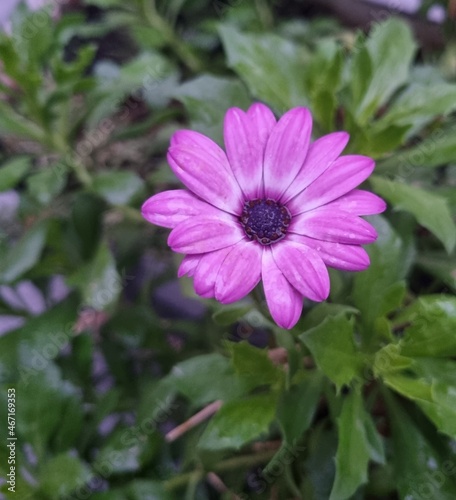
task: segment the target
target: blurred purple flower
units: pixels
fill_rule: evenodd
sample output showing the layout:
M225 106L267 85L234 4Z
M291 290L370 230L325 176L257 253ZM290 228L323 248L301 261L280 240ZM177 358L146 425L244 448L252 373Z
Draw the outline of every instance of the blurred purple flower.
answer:
M309 109L298 107L290 110L277 121L269 108L257 102L245 112L237 108L230 108L225 116L224 133L226 153L210 139L195 131L184 130L174 133L168 153L169 164L176 175L188 189L162 192L148 199L142 207L142 214L149 222L173 229L167 242L174 251L186 254L177 274L193 276L196 293L205 298L213 297L224 304L240 300L262 280L267 303L273 318L282 328L292 328L300 318L304 296L317 302L328 298L330 286L327 266L352 271L361 271L370 265L368 254L360 245L374 242L377 237L376 230L359 216L381 213L386 207L384 201L372 193L354 189L374 171L374 161L368 157L356 155L340 156L350 137L346 132L331 133L311 143L312 119Z

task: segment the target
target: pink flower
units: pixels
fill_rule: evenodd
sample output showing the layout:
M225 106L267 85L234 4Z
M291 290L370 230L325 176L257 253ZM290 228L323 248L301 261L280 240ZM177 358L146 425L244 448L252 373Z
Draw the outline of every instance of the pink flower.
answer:
M167 243L176 252L185 254L177 275L193 276L195 292L203 297L216 299L225 304L237 301L245 296L262 280L266 300L272 317L280 327L289 329L295 325L301 315L304 297L321 302L328 297L330 286L327 266L350 271L365 270L370 264L368 254L360 245L374 242L377 237L375 229L359 216L381 213L386 207L384 201L372 193L356 189L374 170L374 161L368 157L356 155L339 156L350 138L346 132L334 132L311 142L312 118L308 109L300 107L291 109L277 121L269 108L257 102L245 112L235 107L227 111L224 123L225 152L209 138L197 132L186 130L176 132L172 138L167 158L172 170L187 188L162 192L148 199L142 207L142 215L151 223L173 229Z

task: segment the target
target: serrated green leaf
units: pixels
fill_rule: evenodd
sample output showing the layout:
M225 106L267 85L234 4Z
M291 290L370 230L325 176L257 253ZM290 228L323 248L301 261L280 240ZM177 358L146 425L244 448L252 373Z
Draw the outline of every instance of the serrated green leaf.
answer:
M453 162L456 157L456 123L450 123L443 127L435 129L416 145L393 154L386 159L380 162L377 167L377 173L390 172L400 176L406 179L418 168L433 168Z
M441 251L442 252L425 252L418 255L416 264L429 273L443 282L447 286L451 288L456 293L456 256L448 256L445 252Z
M246 83L251 93L256 97L272 105L277 112L282 112L294 106L307 104L303 73L307 55L302 49L291 42L274 34L245 34L241 33L231 26L222 25L219 30L227 58L229 67L235 70Z
M428 357L449 357L456 356L456 297L440 294L434 295L422 296L412 305L406 309L395 319L395 323L400 324L404 322L412 323L404 330L404 334L399 344L402 355L414 357L421 356Z
M24 177L31 167L31 161L30 157L24 156L18 156L11 159L3 163L0 167L0 192L8 190L15 187L18 182Z
M175 389L192 401L192 403L199 406L219 399L227 401L245 393L246 389L241 380L236 377L229 360L220 354L213 353L211 354L197 356L177 364L173 368L169 377L170 382Z
M425 190L399 182L393 181L377 176L372 176L370 180L376 192L393 204L396 209L400 210L404 210L414 215L419 223L433 233L444 245L449 254L455 246L456 242L456 226L453 220L446 200L440 196Z
M456 486L453 475L447 474L454 469L454 464L450 457L450 450L446 450L448 454L439 452L442 448L439 436L434 432L429 440L429 433L424 433L412 419L396 398L390 396L386 399L391 422L394 450L392 454L397 487L401 498L438 498L442 500L451 500L456 494Z
M361 359L354 342L353 323L343 313L336 316L329 316L320 324L308 330L299 336L300 340L308 347L312 354L317 365L328 378L334 382L339 390L344 385L348 384L360 373L361 367Z
M355 274L352 295L354 304L361 313L360 318L365 335L373 336L375 331L374 325L377 318L381 317L382 313L389 308L383 297L391 292L391 287L403 278L408 269L405 265L406 256L404 244L398 235L384 218L378 216L372 221L379 236L376 242L367 248L370 258L371 264L368 270Z
M316 372L307 377L304 381L292 386L289 391L284 391L280 397L277 412L277 417L285 442L293 447L302 435L310 426L314 417L321 394L323 379L320 373Z
M351 497L361 485L367 483L367 470L369 459L371 452L371 446L368 439L365 426L365 412L360 394L353 392L344 398L341 412L338 422L338 426L339 442L336 457L336 474L335 481L330 496L330 500L345 500Z
M271 394L262 394L239 400L230 401L223 405L211 421L201 437L198 446L206 450L239 449L245 444L267 433L270 425L274 419L276 407L276 396Z
M237 375L241 380L244 385L250 389L263 385L269 385L281 383L284 379L284 372L277 366L273 363L269 357L266 349L260 349L250 344L246 341L236 343L226 343L231 355L233 367Z

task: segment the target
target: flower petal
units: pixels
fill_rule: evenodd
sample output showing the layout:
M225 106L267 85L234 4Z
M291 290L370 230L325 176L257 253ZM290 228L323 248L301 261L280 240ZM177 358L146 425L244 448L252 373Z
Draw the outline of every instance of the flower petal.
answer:
M183 259L178 269L178 273L177 274L179 278L180 278L186 275L190 277L194 275L195 270L201 259L201 255L197 254L193 255L186 255Z
M232 173L227 171L225 167L213 157L206 155L204 151L191 148L187 146L173 146L169 148L167 158L172 169L178 178L195 194L212 205L231 213L235 214L239 214L242 208L242 201L243 197L238 184Z
M377 238L377 234L374 228L364 220L358 217L348 213L340 211L336 211L323 207L318 209L293 217L289 230L292 233L301 234L313 238L347 244L365 244L374 242Z
M194 273L194 289L197 294L205 298L213 298L215 294L215 284L221 266L227 255L231 251L232 247L225 247L225 248L204 254L201 257L197 267Z
M174 251L181 253L196 254L210 252L235 244L246 236L245 235L239 223L228 218L199 216L194 216L178 224L169 235L168 244Z
M148 221L157 225L170 228L174 228L176 225L192 216L199 215L217 215L219 210L198 198L186 190L172 190L159 193L151 197L143 204L141 209L143 217Z
M224 167L226 171L231 172L230 166L226 155L222 148L211 139L208 137L198 132L190 130L180 130L175 132L171 138L170 147L179 146L196 150L202 152L207 155L209 155L216 159L220 165Z
M375 166L375 162L371 158L358 155L348 155L339 158L331 164L329 168L308 187L287 204L288 207L293 215L308 211L321 206L336 199L352 190L365 180L372 172Z
M263 251L262 262L262 278L265 295L269 310L274 320L281 328L290 329L296 324L300 317L303 306L303 297L289 282L277 266L273 257L272 251L269 247Z
M248 199L252 199L262 197L263 190L262 186L263 178L263 160L265 144L271 127L271 121L269 116L260 108L256 113L254 108L249 114L238 108L230 108L225 115L224 126L224 137L227 154L232 170L244 194ZM265 119L264 123L260 120Z
M372 215L381 213L385 211L387 207L386 202L378 196L370 192L362 190L355 189L327 204L326 207L336 210L340 210L357 215Z
M327 299L330 289L330 283L328 271L323 261L316 251L311 248L301 244L288 240L272 247L272 251L276 264L290 283L295 288L304 296L312 300L319 302Z
M349 140L349 134L345 132L334 132L318 139L310 145L305 161L301 169L295 179L282 196L281 202L285 203L301 192L311 184L316 179L325 172L330 165L339 157Z
M259 141L262 146L263 152L271 132L277 122L275 117L272 111L265 105L261 103L255 103L251 105L247 111L247 115L250 117L253 126L257 132Z
M365 249L357 245L350 245L315 239L300 235L290 234L290 240L298 242L313 248L320 256L327 266L346 271L361 271L367 269L370 264L370 259Z
M274 127L269 137L266 147L264 159L264 173L263 173L265 192L265 196L270 198L279 199L291 183L295 178L304 163L308 150L312 127L312 118L308 109L300 107L292 109L283 115Z
M253 290L260 280L261 276L262 247L255 242L241 241L232 248L223 262L218 274L215 287L215 298L225 304L231 303L241 299Z

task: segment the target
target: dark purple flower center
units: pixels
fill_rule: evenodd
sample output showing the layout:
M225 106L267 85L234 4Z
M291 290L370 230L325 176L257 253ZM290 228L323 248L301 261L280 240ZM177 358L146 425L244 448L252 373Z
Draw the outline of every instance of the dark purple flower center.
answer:
M291 221L291 215L288 209L284 206L271 199L257 199L245 202L240 220L246 234L250 239L258 241L261 245L269 245L278 241L284 238Z

